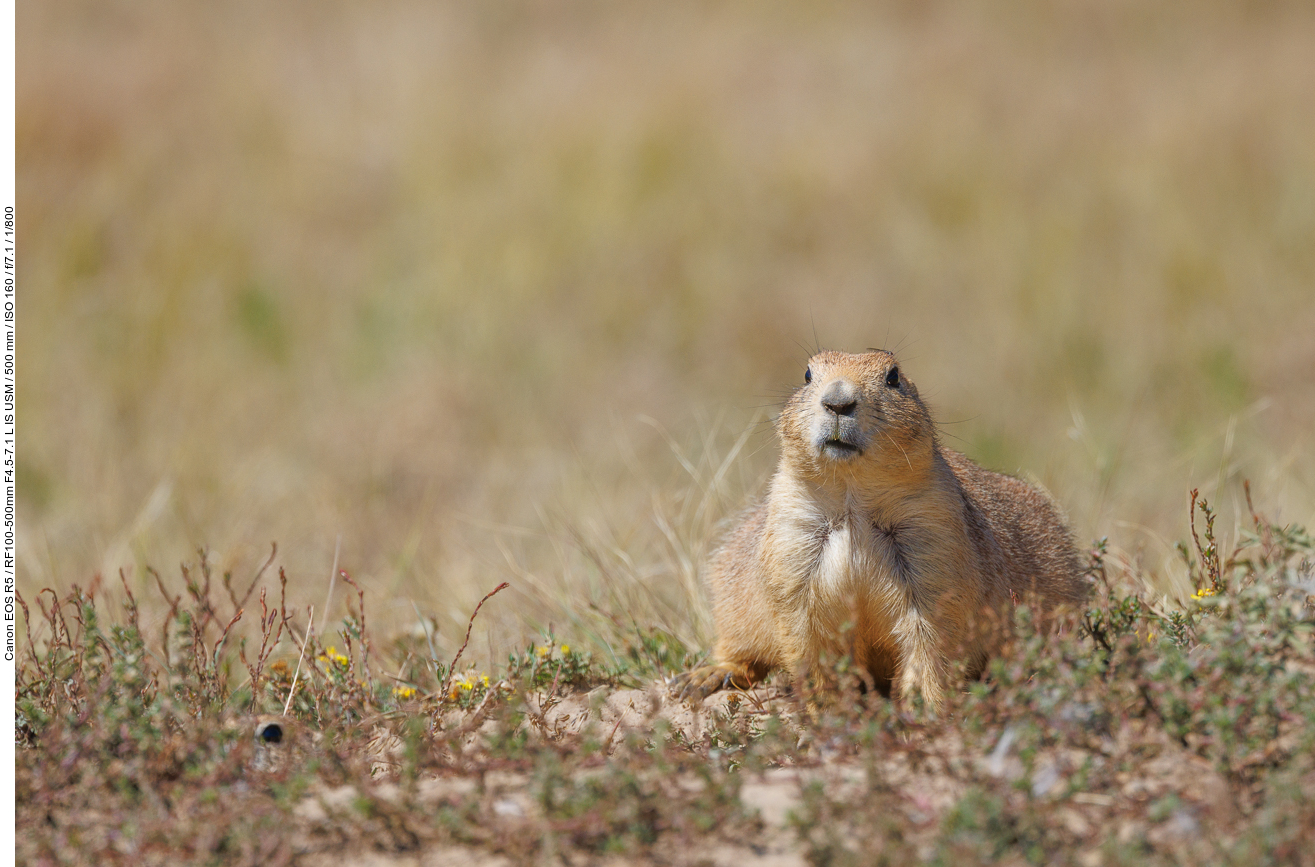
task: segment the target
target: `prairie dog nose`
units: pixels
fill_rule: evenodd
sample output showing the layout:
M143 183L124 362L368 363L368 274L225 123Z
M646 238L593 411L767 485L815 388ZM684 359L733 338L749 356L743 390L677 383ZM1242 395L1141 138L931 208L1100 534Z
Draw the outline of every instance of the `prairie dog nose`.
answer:
M848 416L853 414L857 406L858 390L857 386L849 380L841 378L833 381L827 385L821 397L821 403L828 410L840 416Z

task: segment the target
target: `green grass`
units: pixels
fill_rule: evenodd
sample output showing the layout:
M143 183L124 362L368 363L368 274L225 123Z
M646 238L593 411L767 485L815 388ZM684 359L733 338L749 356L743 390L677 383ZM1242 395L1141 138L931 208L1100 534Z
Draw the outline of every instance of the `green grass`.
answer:
M690 661L667 656L672 641L645 630L627 635L628 659L616 667L562 637L542 639L486 672L433 657L424 637L404 636L383 647L368 628L363 592L331 638L305 633L305 619L266 578L245 609L203 560L158 587L173 612L160 632L143 632L135 598L115 612L84 589L23 601L25 643L18 668L18 855L21 863L288 864L316 853L401 858L446 846L529 864L615 855L646 862L696 863L709 851L793 853L813 864L1295 863L1315 846L1315 817L1308 794L1315 781L1315 694L1309 675L1315 662L1315 542L1304 529L1255 516L1236 551L1216 547L1212 510L1200 503L1203 532L1183 546L1199 597L1178 608L1142 591L1151 577L1092 549L1093 606L1059 634L1037 635L1020 609L1016 642L994 662L988 679L955 696L941 719L858 695L857 678L838 667L839 691L809 718L789 697L718 704L703 729L647 711L614 726L597 715L605 697ZM788 811L770 823L745 793L762 771L793 768ZM262 618L252 640L232 640L236 612ZM590 715L583 725L565 725L549 711L563 701ZM272 745L262 737L272 720L281 737Z

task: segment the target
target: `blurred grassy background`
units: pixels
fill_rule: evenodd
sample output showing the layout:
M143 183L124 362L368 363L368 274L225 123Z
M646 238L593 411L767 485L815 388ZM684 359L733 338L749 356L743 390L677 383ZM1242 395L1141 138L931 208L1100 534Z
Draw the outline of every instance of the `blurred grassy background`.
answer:
M504 578L515 585L480 615L493 653L549 621L574 641L605 623L590 606L695 640L709 639L695 579L698 557L774 464L771 408L800 378L810 347L897 347L952 444L992 467L1041 479L1068 508L1080 538L1109 535L1121 550L1159 565L1186 530L1186 490L1199 485L1233 520L1246 476L1271 516L1310 523L1315 515L1315 469L1307 439L1315 424L1315 6L1305 2L815 3L243 2L20 0L17 98L21 251L20 588L82 584L125 567L135 587L206 545L242 587L277 539L295 602L320 604L339 534L343 564L365 585L375 629L401 629L430 613L449 647L477 599Z

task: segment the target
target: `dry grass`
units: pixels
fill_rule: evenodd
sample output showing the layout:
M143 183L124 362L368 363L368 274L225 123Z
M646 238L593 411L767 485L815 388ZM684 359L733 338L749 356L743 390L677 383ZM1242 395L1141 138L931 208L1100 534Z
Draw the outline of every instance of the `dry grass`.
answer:
M1181 533L1183 490L1199 485L1234 519L1236 480L1245 473L1281 517L1308 522L1315 509L1315 477L1305 438L1315 424L1315 153L1315 14L1303 2L1144 8L1140 3L866 5L497 3L352 6L167 3L114 7L64 0L19 4L18 187L24 234L20 587L64 587L126 567L140 596L147 562L174 563L207 545L219 569L254 570L275 538L294 586L319 586L341 533L343 562L381 599L380 625L414 626L416 607L437 619L445 647L487 587L513 579L515 600L488 613L496 656L545 623L580 620L581 600L624 599L637 618L706 640L689 574L722 519L755 488L774 460L766 421L812 346L898 346L952 443L996 468L1035 474L1069 507L1081 538L1110 535L1116 548L1160 566ZM717 474L742 431L750 438L726 472Z
M1258 514L1241 528L1242 548L1219 547L1213 510L1198 503L1183 563L1198 593L1185 607L1170 607L1139 591L1148 578L1091 551L1094 604L1067 629L1038 637L1024 607L1017 610L1018 639L993 663L988 680L952 694L941 719L927 718L918 707L862 698L849 660L836 660L833 687L815 713L779 686L722 696L694 709L652 691L624 690L691 662L685 647L639 627L628 634L624 659L609 662L552 639L512 655L492 673L436 658L423 636L380 644L371 633L361 590L343 573L355 599L332 645L285 596L286 580L267 580L258 596L218 581L203 559L176 579L156 578L171 613L159 635L143 630L134 595L115 613L91 589L23 601L24 636L17 673L17 855L26 864L607 864L1041 864L1122 865L1315 863L1315 571L1315 540L1300 527L1274 525ZM304 650L295 662L266 663L285 631ZM251 643L233 639L243 606L261 618Z

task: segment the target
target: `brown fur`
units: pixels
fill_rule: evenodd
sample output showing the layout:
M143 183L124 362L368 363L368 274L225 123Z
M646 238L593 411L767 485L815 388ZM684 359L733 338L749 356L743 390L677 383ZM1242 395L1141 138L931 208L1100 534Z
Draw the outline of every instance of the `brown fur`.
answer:
M1007 634L1012 605L1027 598L1044 613L1058 605L1079 603L1086 595L1079 558L1058 509L1045 493L1017 479L988 471L940 444L930 414L891 353L877 350L855 355L826 350L810 359L809 381L789 398L777 422L782 457L767 494L742 520L709 562L706 576L712 592L718 635L715 665L684 674L676 682L683 696L702 696L728 685L746 687L777 666L788 667L800 684L821 655L851 653L884 693L920 694L932 709L939 708L957 670L976 677Z

